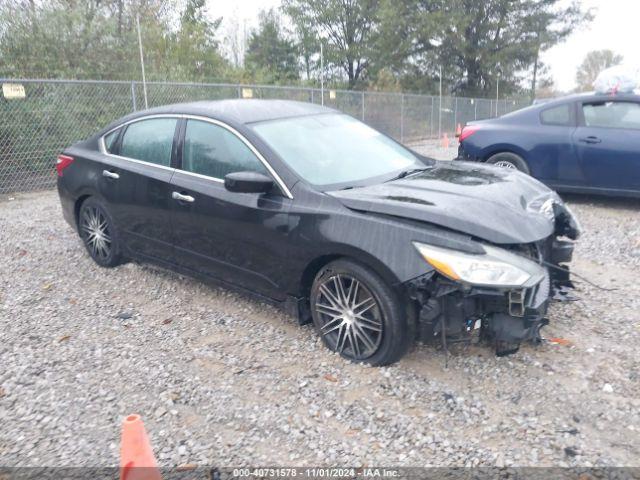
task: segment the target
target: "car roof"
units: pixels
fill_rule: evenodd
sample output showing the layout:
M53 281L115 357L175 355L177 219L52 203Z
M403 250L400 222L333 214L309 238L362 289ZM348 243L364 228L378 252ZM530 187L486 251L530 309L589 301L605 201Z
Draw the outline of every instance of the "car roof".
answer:
M550 99L535 103L536 106L545 106L545 108L551 105L579 100L584 101L606 101L625 100L640 101L640 95L631 93L608 94L591 92L586 92L584 93L578 93Z
M237 123L244 124L284 118L326 113L336 113L333 109L311 103L287 100L239 99L229 99L213 101L200 101L167 105L138 112L133 116L143 116L155 114L180 114L205 116Z
M554 98L542 99L536 99L532 105L507 113L496 118L492 118L476 121L486 123L501 122L503 119L510 122L519 119L527 121L532 115L536 115L540 112L554 107L578 101L595 102L626 101L640 102L640 95L633 93L603 94L592 92L572 94Z

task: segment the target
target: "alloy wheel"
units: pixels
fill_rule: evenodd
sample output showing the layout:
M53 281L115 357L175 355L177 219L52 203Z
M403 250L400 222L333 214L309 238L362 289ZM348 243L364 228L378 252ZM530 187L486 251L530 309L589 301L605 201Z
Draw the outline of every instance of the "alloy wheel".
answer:
M344 274L337 274L327 278L320 284L314 307L320 319L320 332L330 348L348 358L355 360L364 360L372 356L378 349L381 343L383 335L383 322L381 309L377 301L369 289L362 283L350 275Z
M508 161L502 160L501 161L497 161L494 165L500 167L510 169L517 169L516 165Z
M83 238L90 251L94 257L104 260L108 258L111 251L112 244L108 221L103 212L98 208L91 206L83 210L81 221L81 229Z

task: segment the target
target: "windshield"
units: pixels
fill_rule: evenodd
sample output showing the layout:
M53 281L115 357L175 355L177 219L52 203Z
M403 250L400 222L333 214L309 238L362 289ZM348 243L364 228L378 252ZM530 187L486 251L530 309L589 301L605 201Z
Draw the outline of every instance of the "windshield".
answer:
M254 124L252 128L298 175L311 184L322 187L330 185L357 183L370 178L396 174L402 170L425 166L414 154L392 140L350 116L339 114L321 114L316 115L267 121Z

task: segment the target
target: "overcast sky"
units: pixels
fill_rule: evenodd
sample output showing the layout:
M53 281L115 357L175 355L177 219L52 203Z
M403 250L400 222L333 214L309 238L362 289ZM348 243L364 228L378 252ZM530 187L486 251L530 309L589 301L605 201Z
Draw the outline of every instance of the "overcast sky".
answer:
M640 38L640 0L581 0L585 8L593 7L595 11L595 17L593 22L579 31L575 32L564 42L547 51L543 56L543 60L550 68L550 72L556 84L556 88L563 90L571 90L575 85L575 72L588 51L602 49L609 49L624 56L624 63L635 67L640 65L640 60L638 46L638 38Z
M585 8L594 8L595 17L593 22L587 27L575 32L564 42L544 53L543 60L549 67L557 89L562 90L571 90L575 85L575 71L588 51L600 49L610 49L624 56L625 63L634 66L640 65L640 57L638 43L640 36L640 0L581 0ZM227 19L234 17L247 20L247 28L255 26L258 12L262 9L280 6L280 0L240 0L236 2L211 1L209 5L210 16L221 16Z

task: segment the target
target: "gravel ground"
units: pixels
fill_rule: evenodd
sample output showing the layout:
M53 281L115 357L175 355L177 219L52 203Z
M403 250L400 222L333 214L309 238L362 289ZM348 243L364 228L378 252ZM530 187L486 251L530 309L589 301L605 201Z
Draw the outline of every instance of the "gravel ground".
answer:
M638 270L640 266L640 204L636 201L589 201L579 197L568 199L586 228L573 269L613 291L602 291L581 282L577 293L581 301L553 305L546 336L567 338L569 345L524 346L517 355L497 359L487 347L453 348L446 368L443 352L418 344L400 363L383 369L350 364L324 349L310 326L300 327L281 311L246 297L169 272L131 263L108 271L94 265L71 229L63 220L55 191L0 197L0 466L117 466L120 421L132 411L142 414L162 466L190 464L229 466L255 465L508 466L640 466L640 317Z
M458 141L454 136L453 140L450 140L449 147L444 148L439 140L427 140L410 144L409 146L416 151L428 157L440 160L451 160L457 157L458 149Z

